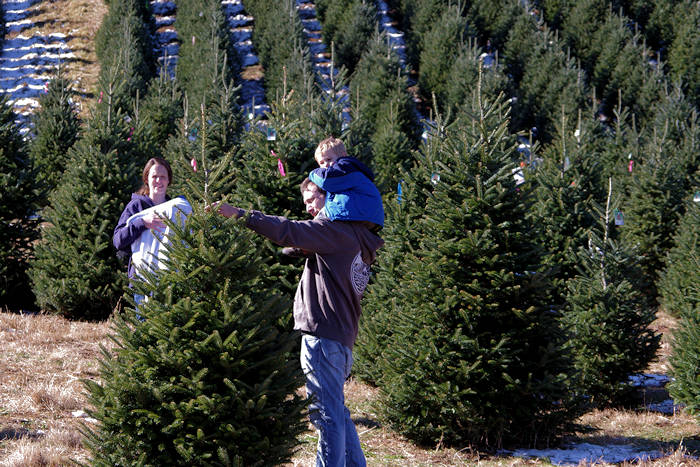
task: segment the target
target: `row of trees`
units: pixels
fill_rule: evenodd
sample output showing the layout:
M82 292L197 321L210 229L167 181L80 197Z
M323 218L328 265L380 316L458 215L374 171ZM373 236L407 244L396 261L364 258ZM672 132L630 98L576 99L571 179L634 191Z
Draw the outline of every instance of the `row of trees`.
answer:
M381 36L373 35L350 76L341 70L329 97L316 84L292 1L280 12L262 0L244 2L257 21L253 39L261 58L271 110L264 122L244 120L237 103L236 68L216 1L179 9L176 24L182 43L175 81L146 66L150 46L135 33L134 19L149 8L129 1L110 3L110 13L122 18L100 33L130 47L105 47L96 104L85 122L77 121L65 81L53 80L36 121L35 138L28 144L21 140L6 106L1 172L13 189L2 193L3 225L15 242L3 242L16 281L3 289L3 297L30 284L23 272L30 263L31 288L41 309L80 319L102 319L110 315L125 289L124 269L110 245L112 229L148 158L161 155L171 161L175 174L170 194L186 194L195 209L187 229L179 229L171 251L171 267L135 285L151 298L140 312L149 319L137 324L131 306L116 321L117 352L103 355L103 383L89 385L102 431L87 433L98 465L155 459L160 463L216 462L249 464L278 462L291 455L304 406L296 397L289 304L301 266L237 223L206 213L202 207L223 196L243 207L294 216L303 213L297 186L312 167L317 140L329 134L344 138L353 152L375 168L386 200L385 244L367 293L356 363L357 375L382 388L384 414L397 430L418 441L498 445L507 441L543 441L561 434L577 415L591 407L621 401L628 392L627 375L646 369L659 341L649 329L659 293L687 324L688 339L679 339L678 378L683 364L692 369L693 323L697 292L673 297L673 290L694 290L692 282L680 284L697 265L696 205L692 199L698 176L696 110L681 88L655 82L660 92L647 111L647 125L618 98L611 123L601 125L585 73L564 50L556 33L540 28L528 11L503 8L501 17L474 3L468 13L435 3L435 12L463 28L466 18L481 33L456 39L458 55L444 55L453 73L446 95L457 96L454 106L444 104L434 91L437 110L430 136L420 144L405 74ZM529 53L507 55L487 69L482 57L485 36ZM541 117L539 140L525 142L512 129ZM344 126L343 105L333 94L349 81L353 120ZM33 215L38 212L45 225L32 251ZM509 100L514 70L520 70L520 94ZM324 1L323 21L330 21L335 3ZM689 395L698 394L692 384L678 383ZM279 32L286 30L294 40L279 42ZM434 30L435 44L451 45ZM410 37L427 42L430 30ZM427 70L445 69L438 59Z

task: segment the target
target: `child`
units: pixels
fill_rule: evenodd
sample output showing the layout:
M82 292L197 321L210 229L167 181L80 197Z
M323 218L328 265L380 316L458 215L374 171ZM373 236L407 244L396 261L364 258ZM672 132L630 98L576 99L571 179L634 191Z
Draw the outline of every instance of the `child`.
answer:
M371 231L379 231L384 225L384 214L382 200L379 191L373 182L375 176L368 167L357 159L348 156L344 145L340 139L329 137L320 142L315 152L315 160L320 166L309 174L309 180L327 193L324 209L326 215L330 220L363 221L371 223Z

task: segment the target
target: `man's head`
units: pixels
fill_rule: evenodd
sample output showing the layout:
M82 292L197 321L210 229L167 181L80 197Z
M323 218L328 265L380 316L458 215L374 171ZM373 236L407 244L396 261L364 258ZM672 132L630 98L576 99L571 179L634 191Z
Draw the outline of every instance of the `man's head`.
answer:
M332 166L338 159L348 156L345 146L341 140L333 137L328 137L320 142L315 151L315 159L321 168L326 168Z
M324 206L325 202L326 192L308 179L307 177L302 183L300 187L306 209L306 211L314 217L317 215Z

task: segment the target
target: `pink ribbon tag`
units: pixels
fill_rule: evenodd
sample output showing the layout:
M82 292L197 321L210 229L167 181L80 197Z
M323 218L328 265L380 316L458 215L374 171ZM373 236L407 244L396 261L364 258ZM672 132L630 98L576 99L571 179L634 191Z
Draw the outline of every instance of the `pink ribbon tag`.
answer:
M193 169L194 172L197 172L197 162L195 158L192 158L191 161L191 165Z
M103 96L103 92L101 90L100 95L100 96L98 100L98 103L101 103L102 101Z
M630 160L628 166L628 171L631 173L633 169L634 161L632 160Z
M277 159L278 163L278 169L282 177L286 176L283 164L280 158Z
M127 139L127 141L131 141L133 135L134 129L132 126L130 129L129 135Z
M47 93L49 92L48 86L49 88L49 82L46 82L44 85L44 92Z

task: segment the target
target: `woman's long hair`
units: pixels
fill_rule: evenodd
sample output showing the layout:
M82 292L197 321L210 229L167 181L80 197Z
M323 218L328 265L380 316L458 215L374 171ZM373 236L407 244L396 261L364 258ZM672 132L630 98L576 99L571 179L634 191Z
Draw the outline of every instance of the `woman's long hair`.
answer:
M142 173L142 186L134 193L141 195L150 196L148 182L148 176L151 168L156 164L165 167L168 175L168 186L172 185L173 177L172 170L169 163L165 160L161 158L151 158L146 163Z

